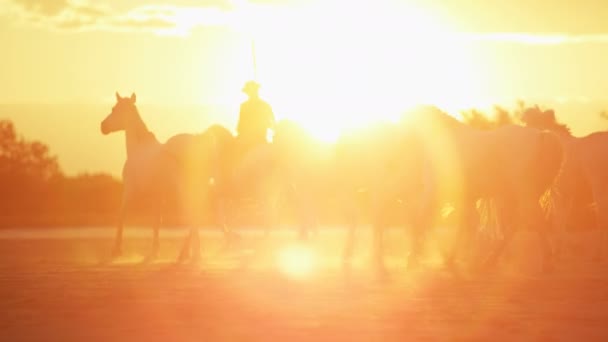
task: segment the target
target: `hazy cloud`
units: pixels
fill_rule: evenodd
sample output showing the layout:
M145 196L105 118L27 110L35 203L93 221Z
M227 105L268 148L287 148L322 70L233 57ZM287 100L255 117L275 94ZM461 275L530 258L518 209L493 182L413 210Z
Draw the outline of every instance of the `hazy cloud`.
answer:
M232 5L229 1L217 0L202 1L200 6L149 5L140 6L124 11L118 11L107 5L94 4L88 1L66 0L11 0L13 12L24 22L54 29L75 31L94 30L121 31L145 31L168 35L187 35L195 28L207 26L219 26L227 24L229 20L229 11Z
M69 6L69 0L12 0L16 5L20 6L27 11L38 13L45 15L51 16L55 15L59 13Z
M608 43L608 33L604 34L581 34L577 35L559 34L541 34L519 33L513 33L503 32L501 33L483 33L479 34L475 33L462 35L467 39L475 41L502 42L535 45L548 45L571 44L602 43Z
M139 6L125 10L118 10L101 1L77 0L8 0L12 13L11 18L17 18L26 23L66 31L104 30L109 31L142 31L165 35L187 35L197 28L213 26L225 26L245 28L247 20L241 16L245 15L234 10L240 6L253 3L242 0L205 0L198 2L196 6L186 6L151 4ZM595 32L591 34L557 33L506 32L498 32L480 33L476 32L455 34L457 38L468 40L536 45L580 44L591 43L608 43L608 33ZM287 13L270 13L264 5L284 3L289 0L258 0L253 2L256 8L249 8L248 16L255 15L258 22L271 27L271 31L275 32L274 22L286 16ZM292 24L297 19L308 18L303 25L316 25L321 19L314 17L320 13L301 13L295 16L283 18ZM442 37L420 37L424 39L439 39ZM448 34L448 39L453 39L452 34ZM335 23L331 17L330 24ZM299 1L290 0L295 3Z

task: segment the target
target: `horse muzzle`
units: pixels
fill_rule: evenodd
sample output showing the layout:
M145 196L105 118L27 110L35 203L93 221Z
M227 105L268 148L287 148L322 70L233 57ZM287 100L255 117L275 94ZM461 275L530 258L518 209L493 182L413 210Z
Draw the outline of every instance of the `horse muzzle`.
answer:
M108 126L106 122L107 121L103 121L100 126L101 132L104 135L106 135L112 132L112 131Z

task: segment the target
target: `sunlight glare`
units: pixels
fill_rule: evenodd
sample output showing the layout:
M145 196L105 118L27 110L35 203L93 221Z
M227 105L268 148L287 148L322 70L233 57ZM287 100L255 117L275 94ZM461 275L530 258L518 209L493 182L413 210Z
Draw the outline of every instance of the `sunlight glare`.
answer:
M309 277L314 270L316 263L316 257L313 250L310 247L298 245L286 246L281 250L278 256L278 265L280 270L289 277L301 279Z
M312 2L306 5L278 6L252 4L244 1L235 2L241 9L234 24L249 45L254 39L258 79L263 85L262 92L274 108L276 116L298 122L324 142L334 141L343 130L365 125L380 120L392 121L408 106L424 102L430 102L451 112L476 101L482 94L479 90L476 68L470 57L470 53L453 34L453 26L421 7L383 0L371 3L345 3L338 1ZM246 64L252 66L251 56L245 56Z

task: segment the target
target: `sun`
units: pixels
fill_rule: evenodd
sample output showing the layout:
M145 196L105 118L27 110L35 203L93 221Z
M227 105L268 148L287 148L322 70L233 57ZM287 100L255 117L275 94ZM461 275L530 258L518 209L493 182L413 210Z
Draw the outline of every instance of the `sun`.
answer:
M262 93L273 106L278 117L297 121L319 138L326 141L335 140L342 131L366 125L377 120L396 120L404 109L419 103L431 103L449 111L467 107L481 96L476 70L465 44L461 44L445 22L433 16L431 12L387 0L345 4L336 0L288 8L259 7L247 6L249 12L239 18L248 38L255 42L256 74L263 86Z

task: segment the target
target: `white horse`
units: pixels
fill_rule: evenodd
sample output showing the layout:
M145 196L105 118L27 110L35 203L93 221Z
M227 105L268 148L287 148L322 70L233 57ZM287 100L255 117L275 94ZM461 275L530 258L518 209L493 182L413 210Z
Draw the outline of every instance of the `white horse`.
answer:
M332 167L334 171L332 177L333 192L337 194L343 215L347 224L347 238L343 253L343 266L350 267L354 248L357 229L366 212L369 212L372 222L378 229L374 229L374 234L378 234L387 225L399 202L402 202L398 210L406 210L411 209L412 198L407 198L406 194L421 188L419 178L410 172L415 170L411 166L419 163L417 151L409 149L403 132L398 125L386 122L380 122L342 135L336 143ZM407 218L412 218L410 212L403 214ZM366 197L370 201L363 201ZM408 204L403 208L403 204Z
M216 128L217 149L220 160L218 172L214 177L216 184L214 196L218 203L219 215L224 225L227 226L228 212L242 209L245 201L252 202L259 208L264 220L264 229L266 236L277 223L279 211L286 197L291 200L296 209L296 215L300 224L300 237L305 239L310 230L316 228L317 209L313 201L320 179L316 173L319 162L315 157L312 139L304 133L302 129L293 122L284 120L277 122L273 142L254 147L244 152L239 145L239 138L234 136L226 129Z
M155 217L153 228L153 247L148 259L156 257L159 250L159 229L168 204L177 203L182 219L191 224L191 228L180 254L180 260L187 258L192 251L194 258L200 258L200 243L196 226L200 221L204 206L209 198L210 182L213 172L213 166L217 165L216 136L211 129L200 135L180 134L169 139L165 144L161 144L148 129L140 116L136 106L136 94L123 98L116 92L116 103L111 112L100 124L103 135L118 131L125 131L127 158L123 168L123 193L122 204L112 256L119 256L122 252L123 230L124 220L136 201L143 197L152 203Z
M433 107L422 107L407 114L405 124L410 131L403 134L409 137L410 150L422 154L424 162L410 165L415 171L408 175L417 175L423 184L422 193L418 192L420 206L418 208L412 231L413 248L407 265L413 266L417 264L424 240L424 235L434 224L443 203L452 203L457 210L459 219L458 240L448 260L448 264L452 264L457 256L458 247L467 247L477 222L476 201L482 198L491 198L496 204L501 227L505 228L505 238L486 260L485 267L489 267L495 263L517 229L534 224L540 233L543 253L543 268L550 269L552 265L551 250L546 234L549 226L539 200L551 187L562 163L562 149L558 139L554 134L531 128L510 125L489 131L478 130L467 125ZM382 267L382 226L375 222L374 244L378 265Z
M564 163L561 171L556 181L556 193L552 214L558 235L557 250L560 251L564 240L563 236L565 232L567 223L571 221L574 207L579 206L588 206L594 203L598 229L601 235L598 241L599 245L596 254L596 258L603 258L607 244L606 235L608 231L608 132L596 132L583 137L574 137L567 126L557 122L554 111L550 110L543 111L536 107L527 109L523 114L522 119L527 126L550 130L558 134L564 147Z

